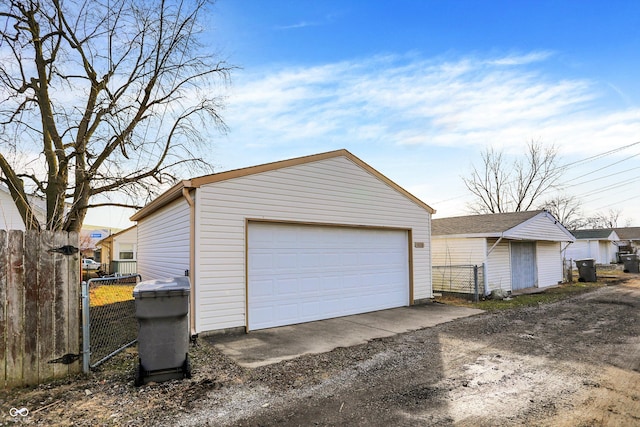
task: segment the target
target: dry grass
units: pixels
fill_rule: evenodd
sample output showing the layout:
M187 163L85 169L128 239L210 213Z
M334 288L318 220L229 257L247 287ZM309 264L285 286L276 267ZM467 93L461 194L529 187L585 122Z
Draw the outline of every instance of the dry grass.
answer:
M539 292L514 296L503 300L497 300L485 299L475 303L462 298L451 296L444 296L438 297L434 300L445 304L477 308L490 311L509 309L517 307L534 306L541 304L554 302L600 288L626 279L624 276L611 272L611 277L599 277L598 282L576 282L563 284L558 286L542 290Z
M90 289L90 307L102 306L131 300L133 299L133 290L136 285L128 284L121 285L108 285L100 286Z

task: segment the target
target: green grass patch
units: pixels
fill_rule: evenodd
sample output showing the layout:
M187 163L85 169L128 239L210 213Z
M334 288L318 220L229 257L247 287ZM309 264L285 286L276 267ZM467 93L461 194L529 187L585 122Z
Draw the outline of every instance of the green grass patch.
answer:
M476 308L489 311L503 310L507 309L520 307L535 306L554 302L600 288L607 285L603 280L596 282L578 282L563 284L559 286L543 290L539 293L525 294L513 296L505 300L494 300L488 299L482 300L476 303L460 298L449 296L436 297L436 301L447 304Z

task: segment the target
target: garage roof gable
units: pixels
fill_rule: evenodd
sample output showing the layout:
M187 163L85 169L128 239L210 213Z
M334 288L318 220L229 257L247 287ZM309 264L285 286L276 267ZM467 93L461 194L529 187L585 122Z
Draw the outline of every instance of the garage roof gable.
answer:
M185 192L205 185L251 175L275 170L290 167L337 157L345 157L387 185L430 213L434 214L435 210L391 180L345 149L306 156L269 163L212 174L181 181L137 212L130 219L134 221L138 221L165 206L180 197Z

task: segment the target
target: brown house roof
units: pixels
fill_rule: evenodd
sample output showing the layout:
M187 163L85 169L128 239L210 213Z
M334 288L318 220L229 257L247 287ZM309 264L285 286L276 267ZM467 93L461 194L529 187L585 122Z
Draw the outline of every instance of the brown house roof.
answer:
M137 212L129 219L137 221L156 211L182 196L184 191L197 188L203 185L251 175L323 160L336 157L345 157L412 201L432 214L436 213L434 209L398 185L357 157L345 149L333 151L306 156L222 172L181 181Z
M453 217L437 219L432 219L432 236L443 235L482 234L502 233L530 219L544 211L539 210L537 211L531 211L507 213L476 215Z
M627 227L623 228L614 228L614 229L621 240L640 240L640 227Z

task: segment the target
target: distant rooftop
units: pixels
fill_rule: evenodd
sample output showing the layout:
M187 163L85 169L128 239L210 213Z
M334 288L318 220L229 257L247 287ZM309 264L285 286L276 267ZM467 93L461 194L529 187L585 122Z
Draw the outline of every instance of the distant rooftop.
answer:
M614 229L618 235L621 240L640 240L640 227L626 227L624 228L614 228Z
M471 234L502 233L530 219L544 211L538 210L536 211L531 211L463 216L435 219L432 220L432 235L452 235Z

